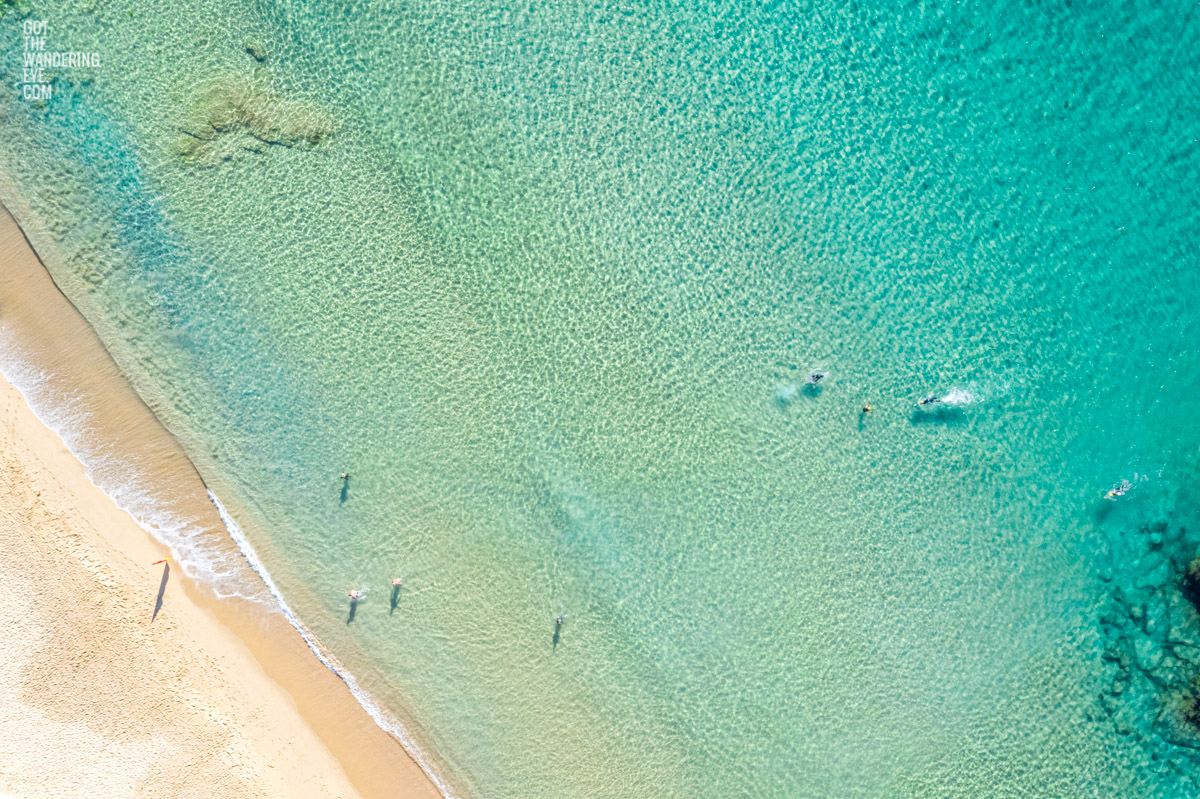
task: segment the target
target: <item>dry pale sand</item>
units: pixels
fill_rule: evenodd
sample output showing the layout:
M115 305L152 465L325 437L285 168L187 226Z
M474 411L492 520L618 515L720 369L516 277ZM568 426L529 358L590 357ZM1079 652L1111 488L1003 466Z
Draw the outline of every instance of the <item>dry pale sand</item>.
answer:
M174 568L149 565L168 553L93 483L58 435L41 423L14 385L0 379L0 682L0 793L21 797L438 797L437 790L399 743L375 726L338 678L320 665L283 618L244 601L217 600ZM0 207L0 324L79 405L92 427L125 442L154 480L170 487L175 502L201 526L220 528L201 480L174 442L126 384L86 323L55 287L7 211Z

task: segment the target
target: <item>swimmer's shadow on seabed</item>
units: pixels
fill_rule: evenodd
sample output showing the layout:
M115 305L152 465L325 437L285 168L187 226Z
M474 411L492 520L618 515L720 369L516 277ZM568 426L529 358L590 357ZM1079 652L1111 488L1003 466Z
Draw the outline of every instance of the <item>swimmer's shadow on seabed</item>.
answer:
M346 621L347 626L354 621L356 614L358 605L360 600L351 600L349 605L348 615Z
M393 585L390 600L390 604L389 615L392 615L397 608L400 591L400 587L396 585Z
M1096 523L1103 523L1113 511L1115 504L1113 501L1102 499L1098 502L1098 506L1093 510L1093 517Z
M932 410L924 409L919 407L913 408L910 414L910 423L914 425L941 425L950 427L962 425L968 421L967 416L961 407L938 405Z
M152 622L155 620L162 606L166 587L168 583L170 571L170 563L164 563L164 567L160 583L152 616Z
M562 625L556 623L552 639L552 650L556 650L561 639Z

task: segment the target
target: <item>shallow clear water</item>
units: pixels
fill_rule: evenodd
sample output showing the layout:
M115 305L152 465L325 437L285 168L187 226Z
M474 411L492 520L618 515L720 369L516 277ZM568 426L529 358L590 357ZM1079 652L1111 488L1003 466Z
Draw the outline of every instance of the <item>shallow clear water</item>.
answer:
M500 3L191 3L36 7L58 49L98 50L105 66L64 75L44 108L5 93L0 163L51 230L64 257L55 274L244 523L300 616L426 743L465 794L484 796L1177 796L1195 793L1193 750L1166 737L1160 712L1184 684L1105 659L1105 648L1145 646L1110 615L1137 604L1113 589L1174 597L1179 574L1158 569L1137 530L1162 519L1177 560L1196 555L1196 439L1199 314L1200 20L1186 3L960 9L952 4L588 5L506 8ZM0 19L8 53L21 49L17 16ZM1123 477L1135 487L1115 505L1101 496ZM350 620L345 595L351 586L369 591ZM234 108L211 139L188 137ZM828 371L816 390L803 385L810 370ZM390 577L407 582L392 606ZM927 393L949 401L917 409Z

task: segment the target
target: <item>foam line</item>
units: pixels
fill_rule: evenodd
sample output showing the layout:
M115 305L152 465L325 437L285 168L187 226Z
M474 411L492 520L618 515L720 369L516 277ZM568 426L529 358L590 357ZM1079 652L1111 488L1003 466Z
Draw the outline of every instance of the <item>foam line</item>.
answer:
M283 596L247 537L211 490L206 491L238 551L267 592L247 585L236 574L239 564L230 563L227 555L194 545L189 523L158 507L151 492L139 485L140 476L126 464L115 464L115 457L87 446L88 414L78 412L71 396L50 396L47 374L16 353L0 329L0 374L19 392L37 419L58 436L71 454L84 465L87 478L150 535L169 549L174 560L180 563L188 577L209 587L219 598L237 597L254 601L283 614L320 662L346 684L355 699L381 729L398 739L446 799L458 798L440 777L406 728L375 700L302 623ZM98 473L115 466L122 469L124 478L109 485Z
M57 435L65 447L84 467L86 477L153 538L168 548L187 576L206 585L220 598L238 597L270 606L271 599L262 588L250 583L253 577L233 551L225 552L202 545L201 531L196 524L164 508L156 501L145 477L124 458L104 445L97 446L88 442L94 430L88 413L80 411L78 397L58 390L52 385L48 374L21 355L8 337L8 331L0 329L0 374L17 390L38 420Z
M208 495L224 523L231 537L252 569L258 574L280 610L320 662L346 684L353 696L380 728L398 739L446 799L457 799L450 788L436 773L426 756L403 725L383 708L369 693L359 685L355 677L329 652L322 646L316 636L308 630L287 602L246 536L216 496L209 490Z

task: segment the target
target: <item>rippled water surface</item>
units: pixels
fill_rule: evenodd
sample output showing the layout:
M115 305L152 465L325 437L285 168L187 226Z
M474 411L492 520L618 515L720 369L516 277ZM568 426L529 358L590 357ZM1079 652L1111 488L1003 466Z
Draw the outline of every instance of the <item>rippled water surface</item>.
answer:
M30 3L0 17L5 52L0 165L59 254L50 267L243 525L302 619L417 735L463 794L485 797L1193 796L1200 771L1184 715L1200 624L1179 586L1200 544L1197 504L1200 341L1200 19L1193 4L713 3L666 5L332 2ZM23 19L47 19L53 49L99 52L101 68L59 69L50 102L27 102L16 93ZM1124 478L1133 486L1113 503L1102 497ZM368 592L351 614L349 588Z

